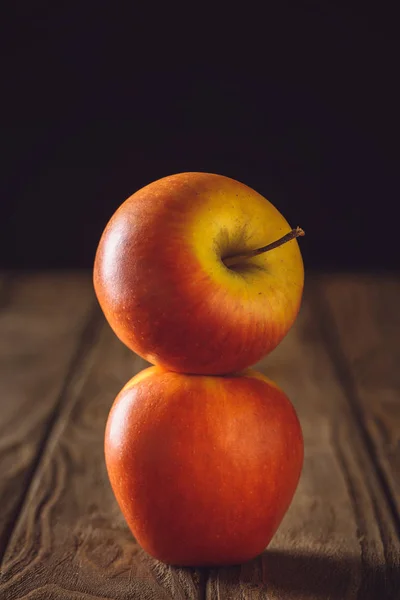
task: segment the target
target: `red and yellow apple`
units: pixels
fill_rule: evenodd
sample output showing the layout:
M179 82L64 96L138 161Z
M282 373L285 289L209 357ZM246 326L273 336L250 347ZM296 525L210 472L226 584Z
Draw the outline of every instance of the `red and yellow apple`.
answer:
M156 366L144 370L128 382L116 398L108 419L105 438L105 456L110 482L122 512L137 541L152 556L166 563L177 565L213 565L236 564L249 560L262 552L271 540L290 504L298 483L303 461L303 441L299 422L292 404L281 389L261 374L249 369L237 375L219 377L181 374Z
M173 371L197 374L223 374L241 370L253 364L276 347L291 327L298 313L302 296L304 275L301 255L296 238L268 252L249 257L251 251L270 244L288 233L291 229L286 220L274 206L257 192L243 184L227 177L206 173L180 173L151 183L128 198L117 210L105 228L98 247L94 268L94 287L103 312L117 336L132 350L154 364L159 364Z

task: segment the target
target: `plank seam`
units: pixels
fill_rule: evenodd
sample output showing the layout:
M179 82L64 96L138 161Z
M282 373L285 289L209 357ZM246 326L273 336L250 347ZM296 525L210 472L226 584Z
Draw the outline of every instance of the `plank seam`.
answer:
M76 350L71 359L63 384L53 411L51 413L45 425L45 430L34 459L31 464L28 471L25 492L21 497L16 505L11 518L5 530L3 547L0 550L0 566L2 563L17 523L37 474L40 468L43 456L45 456L47 447L61 412L65 403L68 398L68 393L69 387L78 368L84 356L85 350L94 338L99 328L101 321L101 315L97 303L94 303L89 310L78 341Z
M337 423L334 423L331 432L331 437L332 447L340 466L343 475L350 500L357 530L358 541L360 548L360 552L362 576L357 593L357 598L364 599L365 586L369 564L366 558L366 549L367 545L365 539L367 533L365 520L363 513L359 508L357 501L357 496L349 467L343 452L339 439L337 427Z
M321 282L317 281L315 299L315 307L320 325L321 333L326 345L328 354L335 368L338 378L341 383L353 417L359 425L360 435L380 486L398 535L400 531L400 516L397 511L395 502L392 496L389 483L376 455L373 442L369 434L353 376L350 369L340 340L340 336L334 316L325 297ZM378 524L382 537L383 532L378 518ZM383 534L382 541L386 550L385 536ZM375 511L376 507L375 499L371 497ZM368 482L366 484L370 494ZM329 322L329 327L325 324Z

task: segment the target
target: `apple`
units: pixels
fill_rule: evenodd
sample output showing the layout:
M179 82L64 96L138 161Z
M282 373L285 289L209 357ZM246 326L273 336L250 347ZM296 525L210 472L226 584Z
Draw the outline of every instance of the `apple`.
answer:
M268 200L242 183L221 175L191 172L172 175L153 182L130 196L116 211L107 225L99 242L94 265L94 288L101 307L115 334L133 351L152 363L161 365L173 371L197 374L227 374L251 366L277 346L293 324L300 306L304 279L303 264L296 237L304 233L299 228L292 230L283 216Z
M145 551L165 563L183 566L225 565L242 563L259 555L268 545L290 504L298 483L303 463L303 439L297 415L290 401L279 387L260 373L249 369L237 375L219 377L191 375L168 371L159 365L146 369L131 379L119 393L110 412L105 432L105 455L108 474L116 499L134 536Z

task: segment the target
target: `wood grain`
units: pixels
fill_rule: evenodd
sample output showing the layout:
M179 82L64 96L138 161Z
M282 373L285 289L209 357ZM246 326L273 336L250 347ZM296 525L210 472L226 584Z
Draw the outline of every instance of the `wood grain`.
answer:
M354 311L344 319L347 309L340 299L349 285L347 279L318 282L308 281L304 303L296 325L281 345L257 367L281 385L295 404L303 427L306 455L302 478L292 505L270 547L262 556L242 566L209 570L170 568L150 558L140 548L128 530L111 491L104 466L103 447L104 426L111 403L124 383L147 364L127 350L115 337L102 318L100 328L96 326L96 316L85 327L92 301L90 278L85 281L60 276L56 287L53 279L43 276L35 286L29 276L6 286L0 321L0 379L6 393L0 396L0 425L2 429L0 463L11 484L0 483L0 492L8 494L13 530L0 573L0 599L41 599L199 599L206 596L210 600L260 598L294 600L374 600L399 599L399 545L393 499L396 489L396 457L387 452L397 435L387 415L396 403L396 363L380 359L383 334L395 352L395 335L388 324L382 324L398 285L387 282L387 299L383 309L374 291L365 308ZM385 425L371 430L359 420L375 415L360 383L349 391L348 378L342 376L347 368L355 380L372 377L368 371L377 369L372 382L379 397L383 378L390 380L390 402L382 404L378 412ZM371 301L376 315L371 346L372 361L364 357L362 345L348 347L342 332L349 320L359 319L358 325L351 324L356 337L371 310ZM341 356L333 348L338 342L329 335L335 326L344 349ZM11 406L7 398L18 399L18 407ZM356 390L360 398L350 398Z
M112 333L108 325L104 324L98 339L89 347L69 384L64 405L48 443L47 450L32 486L7 552L0 581L0 598L79 598L140 599L147 600L174 598L181 600L201 597L203 572L189 569L173 569L153 560L143 552L130 533L117 506L106 475L103 452L104 429L107 415L115 396L128 379L147 364L124 347Z
M27 487L34 473L51 420L62 395L63 384L73 363L77 345L94 304L94 298L89 278L83 276L54 274L50 276L32 275L13 277L3 277L0 283L0 503L0 560L3 554Z
M395 515L400 515L400 278L385 276L361 276L347 275L321 279L320 288L325 306L330 313L332 325L327 337L327 342L336 360L341 366L341 376L358 420L367 438L371 443L372 460L376 463ZM398 525L400 530L400 519Z
M291 507L269 548L262 556L247 564L235 568L213 570L207 584L207 596L208 600L245 598L292 599L396 599L400 588L398 540L393 519L373 468L351 409L321 336L319 323L314 307L315 286L309 280L299 320L284 342L256 367L280 384L292 400L299 414L305 439L305 464L300 484Z

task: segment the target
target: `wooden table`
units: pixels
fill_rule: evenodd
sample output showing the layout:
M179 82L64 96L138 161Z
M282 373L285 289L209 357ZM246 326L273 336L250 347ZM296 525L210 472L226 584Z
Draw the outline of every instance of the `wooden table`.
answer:
M308 276L302 309L295 326L279 348L257 366L284 387L299 413L305 439L305 462L301 481L290 509L267 552L250 563L230 568L210 569L180 569L168 567L148 557L131 536L118 509L107 479L103 457L103 434L106 417L114 397L124 383L147 363L131 354L110 331L95 301L89 273L4 275L0 280L0 498L0 554L1 562L0 599L31 599L210 599L373 599L400 598L399 545L400 509L400 279L393 276L354 275Z

